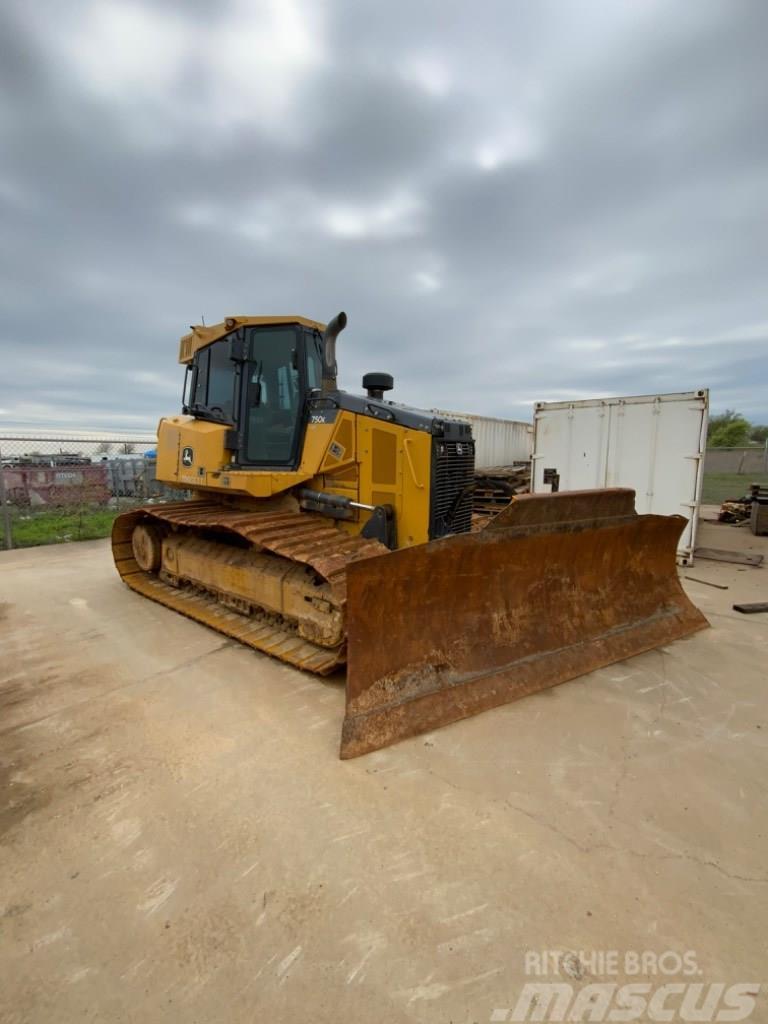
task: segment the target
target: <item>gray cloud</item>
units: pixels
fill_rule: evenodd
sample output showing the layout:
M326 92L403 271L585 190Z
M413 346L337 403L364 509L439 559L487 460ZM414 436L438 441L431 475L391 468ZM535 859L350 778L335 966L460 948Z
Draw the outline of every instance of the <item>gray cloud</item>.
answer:
M230 313L296 312L322 319L345 307L351 323L340 344L341 381L354 390L368 368L393 372L400 401L527 419L533 400L711 387L714 408L733 406L755 419L768 421L765 292L768 137L764 129L768 84L763 51L768 11L750 0L701 0L695 4L598 2L375 4L358 0L205 3L84 1L63 7L48 0L28 5L5 4L0 34L0 212L5 244L0 252L0 422L151 427L159 415L177 409L182 378L175 363L177 337L204 315L210 323Z

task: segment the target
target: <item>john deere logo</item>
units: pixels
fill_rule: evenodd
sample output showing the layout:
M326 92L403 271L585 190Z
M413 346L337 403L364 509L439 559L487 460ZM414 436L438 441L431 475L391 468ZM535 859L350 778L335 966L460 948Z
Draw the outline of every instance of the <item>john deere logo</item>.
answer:
M185 447L182 452L182 464L186 467L192 466L194 459L194 452L192 447Z

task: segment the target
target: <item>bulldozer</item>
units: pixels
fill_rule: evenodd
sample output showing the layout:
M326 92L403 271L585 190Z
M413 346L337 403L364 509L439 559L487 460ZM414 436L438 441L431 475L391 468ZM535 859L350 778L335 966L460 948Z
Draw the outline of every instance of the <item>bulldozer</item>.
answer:
M351 758L509 702L705 628L707 620L685 595L676 573L676 544L687 520L681 516L636 515L633 490L618 489L519 495L479 527L472 514L474 442L469 422L391 402L392 376L378 371L363 376L364 396L338 388L336 344L348 318L341 312L327 324L299 316L232 316L213 326L194 326L180 341L179 362L186 366L181 413L159 421L156 479L179 491L180 500L140 507L117 516L112 535L114 561L122 580L134 591L297 668L324 676L346 669L346 708L341 737L341 758Z

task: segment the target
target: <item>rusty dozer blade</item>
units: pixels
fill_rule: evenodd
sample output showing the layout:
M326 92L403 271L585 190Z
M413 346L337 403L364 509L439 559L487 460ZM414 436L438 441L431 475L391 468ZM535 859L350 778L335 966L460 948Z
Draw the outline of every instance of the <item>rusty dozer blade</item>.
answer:
M346 709L340 755L348 759L531 694L707 627L707 620L685 595L676 573L676 544L687 520L681 516L636 515L633 490L617 489L520 496L478 533L463 534L356 563L348 567L348 664Z

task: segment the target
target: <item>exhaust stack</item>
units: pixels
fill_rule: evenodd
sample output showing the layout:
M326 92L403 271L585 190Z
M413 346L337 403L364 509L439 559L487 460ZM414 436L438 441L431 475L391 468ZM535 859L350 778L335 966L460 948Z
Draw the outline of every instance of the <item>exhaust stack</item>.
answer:
M322 394L337 389L336 339L347 324L347 315L342 310L326 326L323 336L323 359L322 382Z

